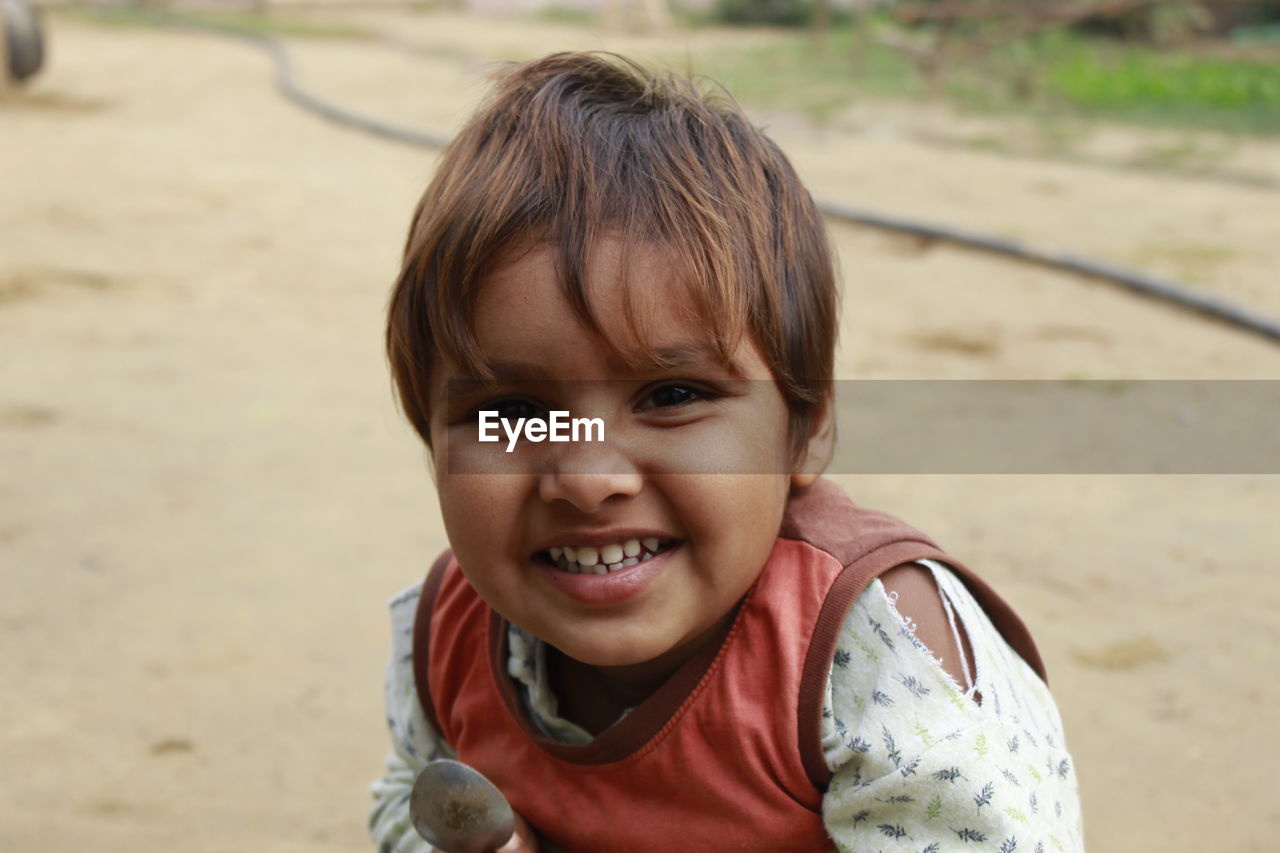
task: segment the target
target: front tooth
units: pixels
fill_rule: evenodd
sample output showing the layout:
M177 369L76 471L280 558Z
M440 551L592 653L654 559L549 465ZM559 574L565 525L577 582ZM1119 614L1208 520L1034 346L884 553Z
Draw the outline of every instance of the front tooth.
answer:
M570 562L576 561L577 557L576 550L571 547L563 547L563 557Z
M638 539L629 539L622 545L625 557L636 557L640 554L641 545Z
M593 566L597 563L599 556L597 549L591 546L585 546L577 549L577 561L585 567Z
M626 567L634 566L640 562L639 558L633 557L628 557L622 561L621 566Z
M600 561L607 564L612 564L620 562L623 558L623 550L622 546L615 544L609 544L600 549Z
M658 538L643 538L642 543L647 550L651 552L656 552L660 544Z
M618 570L622 568L624 564L623 562L615 562L608 565L607 568L609 572L613 572Z
M563 549L558 547L553 547L549 549L549 553L553 562L558 561L563 553Z
M608 573L608 569L606 565L602 564L599 564L594 567L594 574L599 575L603 575Z

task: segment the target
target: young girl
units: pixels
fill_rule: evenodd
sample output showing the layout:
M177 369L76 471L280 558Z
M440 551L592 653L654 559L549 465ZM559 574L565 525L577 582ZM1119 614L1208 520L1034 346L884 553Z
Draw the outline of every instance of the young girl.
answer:
M449 545L422 583L392 600L393 650L386 693L393 746L385 777L375 784L371 832L383 851L428 850L411 828L407 795L428 760L457 756L496 782L523 820L512 850L552 846L571 851L1081 851L1082 832L1075 776L1038 655L1022 623L987 584L902 521L857 506L821 475L834 445L831 381L837 318L835 278L821 218L782 153L731 104L613 56L561 54L516 67L499 77L493 96L455 140L418 206L389 313L388 349L402 404L430 451ZM604 439L550 441L545 428L495 443L481 439L484 423L549 423L557 412L601 421Z

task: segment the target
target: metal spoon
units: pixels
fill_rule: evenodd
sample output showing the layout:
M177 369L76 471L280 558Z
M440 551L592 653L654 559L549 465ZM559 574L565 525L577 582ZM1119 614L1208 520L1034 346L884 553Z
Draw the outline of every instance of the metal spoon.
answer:
M489 853L508 842L515 830L514 813L506 799L498 788L477 770L458 761L440 759L427 764L415 781L410 800L410 812L414 826L420 835L436 848L447 853Z

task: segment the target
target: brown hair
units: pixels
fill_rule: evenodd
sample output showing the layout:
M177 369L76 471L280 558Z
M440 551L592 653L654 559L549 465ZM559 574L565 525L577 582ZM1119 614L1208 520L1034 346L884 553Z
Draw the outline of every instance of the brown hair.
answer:
M482 279L505 253L534 241L547 241L556 252L565 297L588 328L599 329L585 283L586 260L595 240L609 234L665 246L693 310L727 363L744 332L754 336L788 403L792 448L802 446L816 408L826 397L832 376L837 306L834 268L821 216L784 155L723 92L705 93L680 76L649 71L617 55L561 53L508 68L497 76L491 97L447 148L437 172L417 206L388 313L387 346L392 373L409 420L428 445L430 371L439 353L476 376L488 376L484 356L475 342L472 311ZM631 327L644 329L643 319L628 310Z

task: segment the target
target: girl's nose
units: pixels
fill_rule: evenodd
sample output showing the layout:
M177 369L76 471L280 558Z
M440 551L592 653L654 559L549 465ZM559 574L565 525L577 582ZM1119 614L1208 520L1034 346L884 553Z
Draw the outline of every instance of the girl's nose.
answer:
M624 455L604 445L580 445L561 455L548 470L539 475L539 496L546 502L566 501L583 513L594 513L611 498L636 496L643 486L643 475Z

